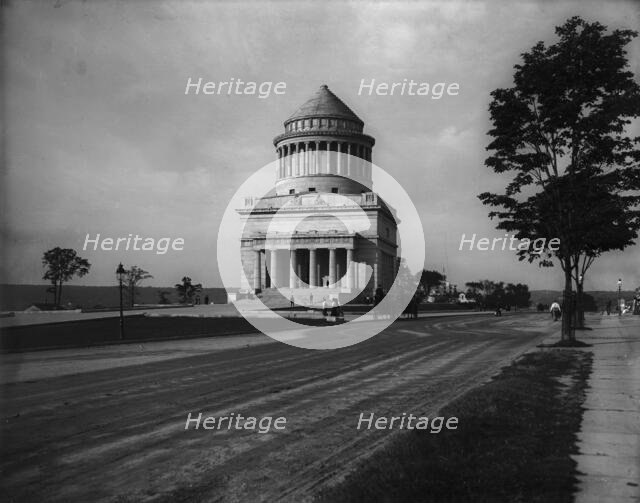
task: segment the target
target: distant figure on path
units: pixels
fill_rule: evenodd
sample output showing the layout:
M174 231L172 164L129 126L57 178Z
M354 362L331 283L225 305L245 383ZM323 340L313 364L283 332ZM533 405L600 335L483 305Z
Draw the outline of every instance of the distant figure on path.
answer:
M313 294L311 293L309 297L309 304L311 308L313 304Z
M339 307L338 300L335 298L332 299L331 316L337 317L339 314Z
M294 296L292 295L291 294L290 301L290 306L291 310L293 308L295 304L294 300Z
M324 297L322 303L322 312L323 316L327 316L327 304L326 297Z
M554 301L551 305L550 310L551 313L554 321L558 321L560 317L561 313L561 308L558 302Z
M606 305L606 311L607 315L610 315L611 311L611 300L609 300Z
M384 295L384 292L381 286L380 287L379 285L374 294L374 305L378 305L381 302Z

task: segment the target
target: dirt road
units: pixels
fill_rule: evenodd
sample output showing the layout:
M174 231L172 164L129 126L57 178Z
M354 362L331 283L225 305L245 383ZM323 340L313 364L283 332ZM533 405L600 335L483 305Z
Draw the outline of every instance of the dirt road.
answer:
M277 499L297 501L310 499L317 489L344 476L356 462L390 439L397 431L356 430L360 412L382 415L431 414L453 397L475 385L552 331L552 323L545 317L517 315L500 318L473 316L399 321L383 333L357 346L331 351L302 350L277 343L256 344L248 347L212 350L203 345L196 351L146 363L96 370L85 364L81 373L2 384L2 496L4 500L102 501L271 501ZM286 416L286 429L263 434L250 430L184 430L188 413L219 417L234 413L246 416ZM38 355L28 358L28 365L38 365ZM171 342L164 342L161 351L171 352ZM46 363L47 352L40 353Z

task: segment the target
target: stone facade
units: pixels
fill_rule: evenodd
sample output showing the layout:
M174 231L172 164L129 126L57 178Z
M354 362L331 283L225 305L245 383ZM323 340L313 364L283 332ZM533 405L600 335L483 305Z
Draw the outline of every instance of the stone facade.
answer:
M274 139L278 160L275 186L270 195L256 200L247 197L245 207L238 210L244 223L241 251L241 258L247 282L242 285L245 290L260 292L275 286L292 289L306 288L348 293L363 290L363 295L372 295L378 285L386 292L392 286L397 270L397 227L393 211L371 189L371 154L375 139L363 133L364 123L339 99L323 85L317 93L284 123L285 132ZM356 232L349 232L350 222L357 222L364 211L370 228ZM291 230L279 237L277 229L267 237L267 230L280 209L277 225ZM365 274L367 264L373 271L368 281Z

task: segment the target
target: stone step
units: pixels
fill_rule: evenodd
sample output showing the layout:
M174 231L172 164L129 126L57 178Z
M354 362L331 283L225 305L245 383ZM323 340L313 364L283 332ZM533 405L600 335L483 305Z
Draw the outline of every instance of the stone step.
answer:
M267 307L273 308L285 308L290 307L290 299L293 294L295 304L304 302L307 306L310 300L310 296L313 295L313 303L314 307L321 307L323 299L329 300L335 298L340 298L340 294L346 292L342 289L338 288L323 288L319 287L314 289L295 289L283 288L279 290L275 289L264 289L258 296Z

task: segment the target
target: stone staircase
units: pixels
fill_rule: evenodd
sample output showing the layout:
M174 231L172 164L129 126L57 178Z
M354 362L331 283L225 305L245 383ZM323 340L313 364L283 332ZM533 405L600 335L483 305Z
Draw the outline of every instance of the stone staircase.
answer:
M337 288L319 287L314 289L302 288L291 289L289 288L281 288L280 291L275 289L264 289L258 296L265 305L272 309L282 309L290 307L290 299L292 295L296 304L304 302L304 305L310 305L310 295L314 296L312 304L314 308L322 308L323 297L329 300L336 297L340 300L340 294L344 293L342 288Z

